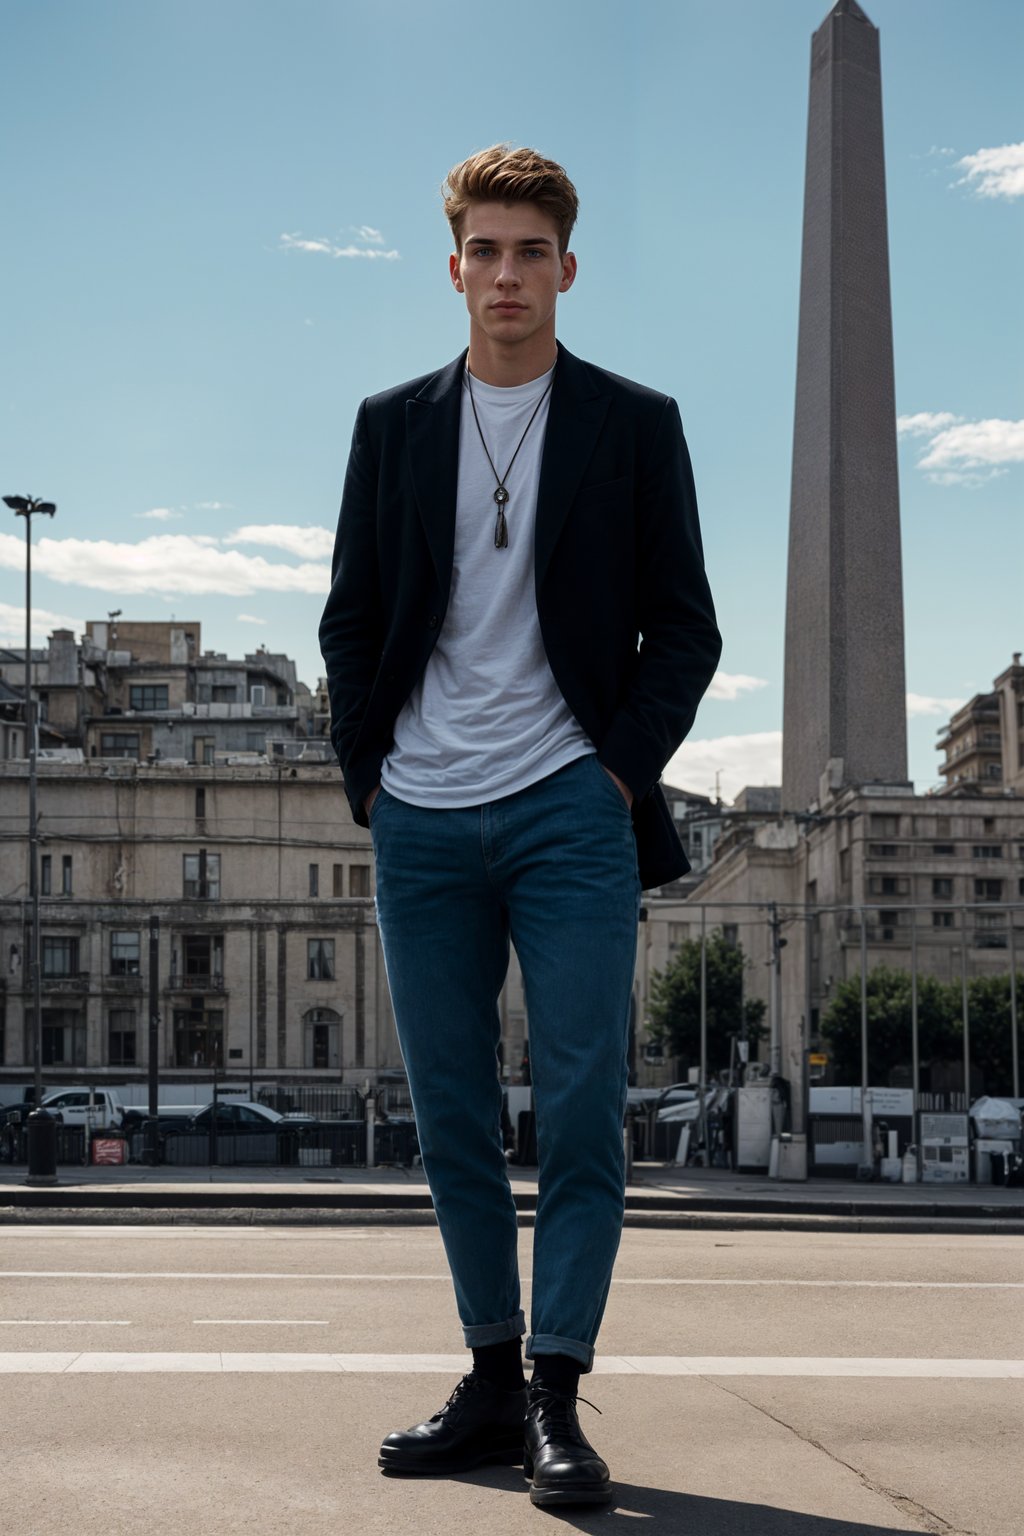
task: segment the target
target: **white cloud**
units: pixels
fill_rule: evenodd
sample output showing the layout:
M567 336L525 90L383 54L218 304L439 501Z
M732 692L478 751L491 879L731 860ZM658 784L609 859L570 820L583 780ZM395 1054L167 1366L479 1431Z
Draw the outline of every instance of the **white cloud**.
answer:
M183 514L179 511L164 507L158 507L147 511L133 514L135 517L143 520L166 521L180 519Z
M34 549L33 564L39 573L61 583L129 595L145 593L181 595L216 594L239 596L265 590L326 594L330 580L329 565L306 562L292 566L218 547L219 541L209 535L152 535L135 544L98 540L42 538ZM24 559L23 542L12 534L0 533L0 568L21 570Z
M989 478L1008 464L1024 462L1024 420L1012 421L997 419L986 419L974 422L962 422L944 428L933 437L925 453L919 461L919 468L931 474L960 475L972 471L986 471L984 478Z
M226 545L253 544L277 548L301 557L330 560L333 551L335 536L334 532L321 526L269 525L247 525L239 528L223 540Z
M397 249L383 249L380 244L347 244L343 246L336 245L326 239L306 239L299 233L292 234L281 233L279 250L296 250L308 253L325 254L334 259L358 259L396 261L401 259ZM373 235L380 241L379 232L373 230Z
M995 418L967 421L951 412L922 412L898 417L897 426L902 436L928 438L916 465L933 484L979 486L1007 472L1007 465L1024 462L1024 421L1012 421Z
M70 629L80 633L85 627L82 620L32 606L31 636L33 645L43 645L54 629ZM24 650L25 612L23 607L0 602L0 642ZM16 678L9 678L10 682L17 682ZM5 661L5 672L9 664Z
M900 436L929 436L947 427L959 422L963 419L949 412L920 412L915 414L897 416L897 428Z
M266 625L267 619L244 613L239 613L236 617L237 621L249 624L262 625Z
M666 766L664 776L667 782L678 787L714 796L717 771L719 791L724 801L731 802L744 786L777 785L781 783L782 731L772 731L742 735L685 741Z
M962 157L957 163L957 168L965 173L954 185L967 185L980 197L990 199L1001 198L1011 200L1024 195L1024 142L989 148L984 148Z
M960 698L943 698L920 695L912 692L906 692L906 711L909 718L924 716L932 716L949 717L965 701Z
M229 510L233 509L231 504L215 501L206 501L195 504L196 509L208 511Z
M371 226L362 225L356 227L354 231L358 239L368 244L378 245L383 244L384 237L382 233Z
M743 674L729 674L719 671L715 675L707 691L707 697L720 700L735 701L740 695L768 686L767 680Z

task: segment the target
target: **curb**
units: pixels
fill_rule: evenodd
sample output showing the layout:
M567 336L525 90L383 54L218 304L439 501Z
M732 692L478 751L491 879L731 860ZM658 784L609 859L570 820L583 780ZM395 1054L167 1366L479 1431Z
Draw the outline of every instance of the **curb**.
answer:
M183 1227L206 1226L437 1226L433 1209L361 1207L210 1206L64 1206L35 1203L0 1209L0 1229L14 1225L126 1225ZM738 1231L742 1230L910 1235L1024 1235L1024 1219L955 1214L947 1217L841 1213L833 1215L740 1211L626 1210L623 1228L674 1231ZM535 1212L519 1211L518 1226L527 1230L535 1225Z

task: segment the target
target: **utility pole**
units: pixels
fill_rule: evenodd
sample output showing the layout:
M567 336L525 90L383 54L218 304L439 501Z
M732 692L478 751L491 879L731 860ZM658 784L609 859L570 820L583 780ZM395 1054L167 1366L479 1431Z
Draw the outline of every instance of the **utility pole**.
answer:
M31 517L38 514L54 517L56 504L32 498L11 495L2 497L5 503L16 515L25 517L26 539L25 657L25 726L29 771L29 894L31 909L31 927L28 951L28 984L31 988L33 1017L32 1027L35 1104L39 1105L42 1098L42 1024L40 956L40 920L38 864L37 763L38 737L32 689L31 612Z

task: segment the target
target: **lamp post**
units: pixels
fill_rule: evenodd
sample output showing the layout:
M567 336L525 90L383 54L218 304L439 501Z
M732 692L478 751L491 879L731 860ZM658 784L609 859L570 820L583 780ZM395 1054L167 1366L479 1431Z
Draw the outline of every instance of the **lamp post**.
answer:
M34 1078L35 1102L38 1108L42 1097L42 1053L39 882L38 877L37 752L37 733L32 686L31 620L31 519L36 513L53 517L57 509L54 503L22 496L3 496L4 503L17 515L25 517L26 545L25 651L25 726L29 765L29 894L31 906L31 921L28 968L32 993Z

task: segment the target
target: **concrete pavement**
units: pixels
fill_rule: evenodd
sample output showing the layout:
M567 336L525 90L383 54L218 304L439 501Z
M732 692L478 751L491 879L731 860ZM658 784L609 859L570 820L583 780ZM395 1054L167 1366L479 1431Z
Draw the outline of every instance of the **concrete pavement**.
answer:
M0 1262L0 1410L4 1423L5 1499L25 1536L72 1528L80 1536L193 1531L203 1536L337 1536L363 1532L424 1536L518 1536L551 1527L616 1535L645 1528L665 1536L882 1536L909 1531L956 1536L1020 1536L1020 1442L1024 1427L1024 1281L1017 1238L633 1230L625 1232L594 1371L582 1391L602 1412L580 1407L585 1430L611 1466L617 1497L612 1510L545 1513L531 1508L520 1470L502 1467L425 1481L380 1477L375 1456L381 1435L439 1408L465 1361L439 1236L434 1228L140 1228L7 1227ZM530 1274L532 1232L521 1232L521 1273Z

